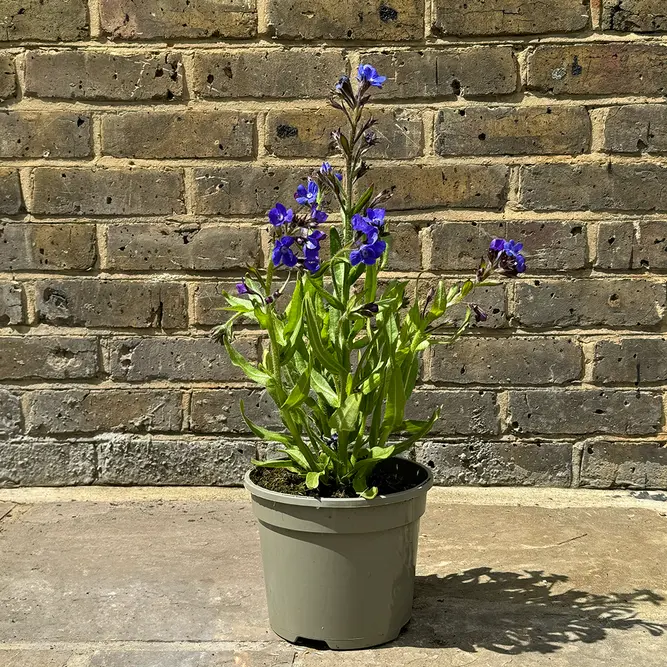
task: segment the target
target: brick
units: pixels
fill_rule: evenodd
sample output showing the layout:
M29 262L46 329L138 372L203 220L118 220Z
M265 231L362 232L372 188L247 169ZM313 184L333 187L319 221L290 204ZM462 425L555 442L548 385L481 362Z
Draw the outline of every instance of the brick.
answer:
M571 485L572 471L571 445L560 443L519 443L497 442L445 443L428 441L417 449L417 460L432 469L435 483L439 485L528 486L567 487Z
M2 6L3 18L3 25L0 34L0 41L38 40L43 41L71 41L88 39L89 29L87 6L86 0L3 0Z
M152 169L110 169L104 168L78 169L45 167L35 169L33 173L33 200L31 212L38 215L167 215L184 212L184 194L183 177L181 171L168 171Z
M252 157L254 150L255 114L221 111L202 112L189 110L185 112L134 112L106 115L102 119L102 152L107 155L148 159L177 158L201 158L214 157L233 158Z
M96 338L84 338L57 336L13 336L1 338L0 345L2 352L0 359L0 379L6 381L21 380L59 380L90 379L98 374L98 350Z
M240 412L240 401L243 401L247 416L255 423L266 428L279 431L283 430L278 411L273 401L263 389L221 388L213 390L193 391L191 407L191 427L193 431L201 433L235 433L240 434L249 432Z
M400 210L442 208L501 209L506 199L506 191L508 176L508 168L498 165L484 165L464 164L435 166L425 165L406 165L397 164L387 167L377 167L372 170L364 185L369 181L375 183L378 190L389 189L393 194L385 206L390 210Z
M641 279L607 279L601 280L581 279L577 280L520 282L516 285L515 302L515 315L519 326L539 328L585 326L637 328L654 326L662 322L666 303L666 292L665 285Z
M91 127L91 119L88 115L65 113L17 112L9 110L0 112L0 157L19 158L60 157L64 158L85 157L91 155L92 148Z
M16 75L14 65L14 58L5 54L0 54L0 101L14 97L16 92Z
M621 383L642 385L644 383L662 383L667 375L667 339L662 338L623 338L619 340L600 340L595 343L593 362L593 382L605 384L612 383Z
M98 483L116 485L190 485L201 486L216 485L220 486L241 485L245 472L251 467L250 461L257 456L255 443L247 441L198 438L163 438L152 436L124 436L118 435L101 444L98 453Z
M0 282L0 327L5 327L11 325L21 324L25 322L23 306L23 288L19 283L4 282Z
M40 224L32 222L0 224L0 266L10 271L27 271L34 270L47 271L70 270L87 270L94 266L96 258L96 234L94 225L82 224Z
M254 265L260 263L260 233L258 228L230 224L212 225L153 223L135 223L126 225L111 225L107 227L107 267L123 270L141 271L164 270L184 270L215 271L244 268L249 264Z
M25 83L24 94L29 97L92 100L106 100L135 101L180 99L183 94L183 79L181 58L179 54L146 52L127 55L98 51L52 51L36 50L27 52L25 63Z
M527 58L527 85L529 89L549 94L580 95L664 95L667 90L667 71L664 67L667 50L665 45L619 42L615 43L593 43L573 45L540 45Z
M583 452L580 483L581 487L601 488L667 489L667 448L660 442L645 443L633 441L628 442L594 439L583 442Z
M590 146L591 128L588 113L584 107L534 107L499 106L491 107L476 106L457 109L442 109L437 116L435 130L435 152L442 156L457 155L521 155L544 154L577 154L587 152Z
M35 286L38 321L58 326L154 328L174 329L187 326L187 299L186 286L180 283L158 282L145 282L122 280L52 280L38 281Z
M258 50L232 50L221 52L196 52L194 59L192 86L194 93L204 98L308 98L327 98L331 90L345 70L346 57L344 52L336 49L279 50L274 48Z
M5 215L11 215L19 213L22 208L22 199L18 171L6 168L0 168L0 214Z
M394 271L405 271L412 272L421 270L421 254L419 232L415 226L409 223L396 222L392 221L389 226L391 236L391 240L389 244L389 248L387 269Z
M240 381L246 379L242 372L231 363L223 346L218 342L205 338L170 337L166 338L153 337L116 339L112 341L110 349L110 371L113 379L133 382L137 381L158 380L216 382ZM234 343L235 348L249 359L256 359L257 340L239 338Z
M610 30L626 32L654 32L667 31L667 14L663 0L602 0L602 7L601 26L603 30Z
M552 0L526 3L520 0L434 0L433 30L436 34L459 36L514 35L573 32L585 29L589 26L589 16L588 5L578 0Z
M517 65L511 47L485 46L459 49L394 51L371 51L363 54L362 59L371 63L388 78L382 89L374 92L374 99L396 99L445 97L461 96L472 97L511 94L517 90Z
M478 435L490 435L497 434L499 430L499 425L494 394L488 391L466 391L416 390L412 395L406 407L406 419L428 420L437 408L440 408L440 417L436 422L429 436Z
M608 152L623 153L632 153L643 152L659 154L667 152L667 105L650 104L652 105L637 104L609 108L604 122L603 149Z
M19 397L4 389L0 389L0 435L5 436L19 432L21 428L21 416L20 401Z
M220 324L227 320L231 314L221 310L227 304L221 292L223 290L233 294L235 293L235 281L229 282L203 282L197 283L193 290L194 312L194 324L205 326L212 326Z
M100 18L102 31L114 38L126 40L139 40L184 38L189 39L214 38L249 38L257 35L257 19L256 0L233 0L223 3L216 0L159 0L159 2L142 0L100 0Z
M344 120L339 111L332 108L300 109L271 110L267 115L265 146L268 153L281 157L321 157L337 154L331 139L332 130L340 128ZM379 121L373 129L379 142L367 154L369 158L384 159L415 158L423 154L423 129L420 111L411 109L373 108L368 112Z
M499 384L508 383L526 385L560 384L579 379L584 368L581 346L570 339L550 337L538 338L482 338L469 336L450 346L439 345L432 347L425 360L425 376L427 380L457 384Z
M661 165L644 163L610 163L606 164L541 164L521 168L519 202L524 209L539 211L572 211L585 210L602 211L606 210L621 211L667 211L667 167Z
M529 391L509 391L510 418L513 430L519 433L531 433L547 435L609 434L626 435L646 435L658 432L661 428L662 402L659 395L645 392L618 390L580 389L570 390L556 389L541 389Z
M268 0L267 15L268 28L271 35L280 39L302 39L306 40L337 39L384 41L417 40L424 37L424 0L343 0L333 3L328 0Z
M457 222L435 223L426 230L424 242L424 264L426 269L441 271L463 270L474 271L479 265L481 258L486 257L490 243L496 237L512 238L523 243L529 271L546 270L564 271L584 268L587 264L588 247L585 222L548 220L549 221Z
M605 222L599 223L596 245L596 252L595 267L603 269L629 269L633 262L633 247L635 243L635 235L633 222L629 220Z
M633 248L631 268L640 268L663 269L667 269L667 221L663 220L643 220L638 223L639 232L635 234Z
M53 486L86 485L92 484L96 477L96 461L95 444L88 442L77 442L65 443L40 439L23 440L15 442L5 442L0 449L0 487L31 486Z
M198 168L194 170L194 213L206 215L258 215L264 217L266 212L280 200L288 206L292 205L297 185L314 172L315 168L296 168L277 166L240 165L224 168Z
M59 390L45 390L30 392L27 397L26 432L33 435L90 433L113 431L136 432L161 432L180 431L182 423L182 394L177 391L107 389L100 390L77 389Z

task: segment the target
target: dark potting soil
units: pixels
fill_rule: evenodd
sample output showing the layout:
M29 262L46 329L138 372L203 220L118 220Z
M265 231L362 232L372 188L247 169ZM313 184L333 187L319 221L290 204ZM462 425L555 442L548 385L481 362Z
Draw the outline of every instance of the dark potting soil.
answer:
M345 487L321 486L317 489L311 490L306 487L304 478L297 474L281 468L255 468L250 475L251 480L257 485L269 490L292 495L322 498L355 498L359 496L350 485ZM370 487L377 486L379 495L388 495L412 489L426 480L426 474L422 469L411 462L403 459L390 459L377 465L371 474L368 481Z

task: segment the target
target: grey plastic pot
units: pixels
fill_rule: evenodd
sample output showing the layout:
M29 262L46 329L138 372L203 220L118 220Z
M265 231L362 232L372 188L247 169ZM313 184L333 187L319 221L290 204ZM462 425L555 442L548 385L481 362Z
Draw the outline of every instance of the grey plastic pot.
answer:
M245 487L251 492L254 512L258 519L270 622L272 628L279 636L293 643L300 640L323 641L332 649L357 649L378 645L395 639L411 618L419 523L425 509L426 495L434 483L430 470L422 465L401 459L399 466L415 477L416 486L410 490L372 499L318 499L269 491L251 481L250 472L245 475Z

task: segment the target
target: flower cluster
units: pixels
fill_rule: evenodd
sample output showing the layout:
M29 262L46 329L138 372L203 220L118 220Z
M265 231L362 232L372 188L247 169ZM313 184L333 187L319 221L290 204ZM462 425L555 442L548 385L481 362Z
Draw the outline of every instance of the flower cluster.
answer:
M355 247L350 254L350 263L354 266L362 262L368 265L374 265L385 251L388 244L379 237L384 233L384 225L385 209L367 209L365 217L359 214L354 215L351 221L353 230L358 233L355 242Z
M507 240L500 238L496 238L490 243L489 254L489 259L494 267L500 272L505 275L513 277L525 272L526 266L525 259L521 252L523 248L523 244L512 240Z

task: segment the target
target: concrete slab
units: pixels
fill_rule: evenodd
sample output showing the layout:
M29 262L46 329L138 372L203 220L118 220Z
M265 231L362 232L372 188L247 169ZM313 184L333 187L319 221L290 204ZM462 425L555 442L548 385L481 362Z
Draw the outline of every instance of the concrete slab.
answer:
M584 499L575 492L554 496L502 493L493 503L494 489L480 489L447 498L435 493L422 523L413 621L395 643L370 651L343 653L289 646L268 630L255 521L243 495L186 494L179 501L178 490L159 490L172 499L160 500L152 491L140 496L115 489L92 501L82 491L52 495L41 489L41 499L0 498L0 667L218 667L230 665L324 667L414 665L452 666L477 665L619 666L665 667L667 663L667 577L663 563L667 545L667 503L655 497L638 498L624 492Z

